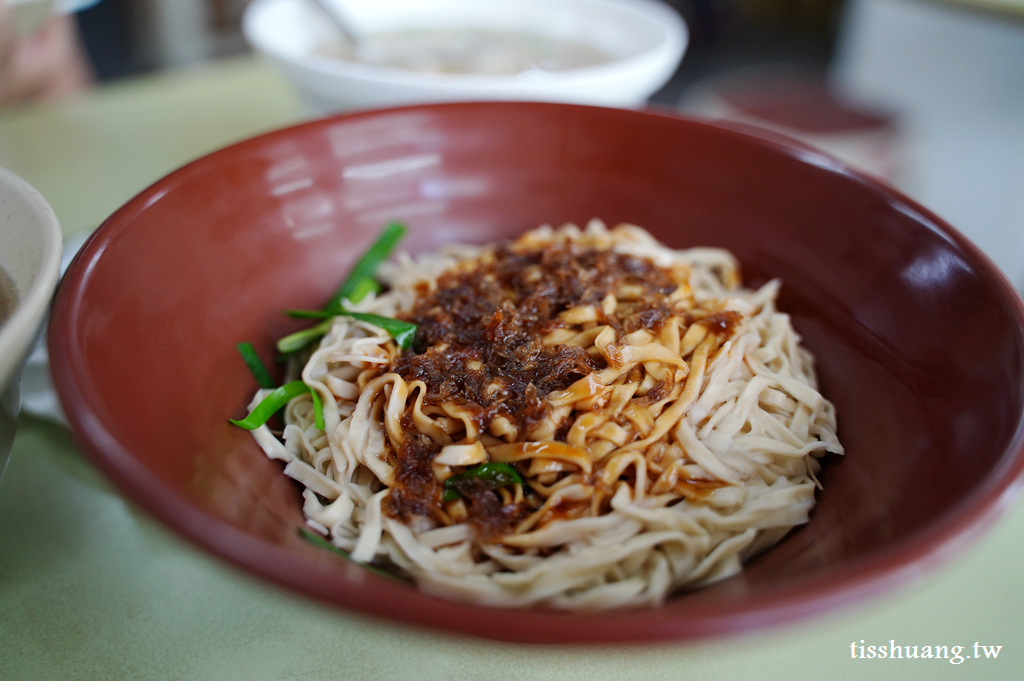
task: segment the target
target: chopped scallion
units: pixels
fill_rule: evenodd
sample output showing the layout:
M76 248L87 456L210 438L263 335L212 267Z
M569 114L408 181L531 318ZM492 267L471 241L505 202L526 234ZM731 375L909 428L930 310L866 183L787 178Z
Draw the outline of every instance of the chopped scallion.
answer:
M279 352L286 354L299 351L311 343L317 340L328 332L332 323L331 319L326 319L325 321L310 328L291 334L280 339L277 343L277 348Z
M315 425L319 430L325 430L325 426L322 400L318 392L302 381L293 381L276 389L260 402L246 418L241 420L228 419L232 424L248 430L253 430L263 425L279 410L286 406L290 400L307 393L311 394L314 407Z
M294 310L286 310L284 314L293 318L300 319L308 318L309 319L328 319L342 313L335 309L311 310L292 309Z
M350 554L346 551L335 545L320 535L312 532L302 527L298 527L298 532L301 537L315 545L328 550L347 559L352 560ZM380 576L403 582L407 582L407 580L393 573L371 564L361 563L361 565L370 571Z
M359 283L354 286L351 292L347 297L351 302L355 303L361 301L367 295L372 292L378 294L381 290L381 286L374 278L363 278Z
M298 531L301 536L309 542L333 552L346 558L350 558L349 553L325 539L320 535L312 532L304 528L300 527Z
M413 342L417 328L417 324L369 313L352 312L341 307L331 309L319 310L289 310L285 313L294 318L328 318L336 316L346 316L378 326L386 331L402 349L408 349ZM291 338L307 332L312 333L314 329L324 329L318 333L321 337L330 329L329 322L284 338L278 344L278 349L285 353L282 343L292 343ZM298 346L300 348L311 342L303 337L304 343Z
M253 430L265 424L278 410L282 408L292 399L310 391L309 387L303 381L294 381L277 388L261 401L245 419L240 420L228 419L232 424L248 430Z
M478 478L485 482L490 489L494 489L515 484L524 484L523 478L515 468L509 464L500 462L487 462L453 476L445 481L444 485L445 489L442 501L448 502L457 500L460 496L456 485L459 481L471 478Z
M243 342L236 345L239 351L255 378L259 386L264 389L273 389L276 385L267 368L252 345L247 342Z
M379 264L388 258L407 230L403 225L393 222L386 226L376 241L355 265L343 284L323 309L318 311L290 310L285 313L296 318L322 318L325 322L280 339L277 344L277 350L283 354L297 352L324 335L330 328L330 317L345 314L358 318L360 313L348 313L341 305L342 300L358 302L370 292L380 292L380 286L374 278ZM410 347L415 333L415 325L390 319L390 326L365 318L362 320L376 324L387 331L404 350ZM381 320L389 319L375 315L363 315Z
M374 278L377 268L383 261L387 259L407 231L404 226L394 221L387 225L377 240L355 265L346 280L331 299L325 308L337 308L344 299L354 303L359 301L372 289L372 285L364 282L369 281L376 285Z
M310 386L310 391L314 407L315 427L322 431L325 431L325 424L322 399L317 391Z
M386 331L402 349L408 349L412 345L418 325L412 323L368 313L346 312L340 313L377 326Z

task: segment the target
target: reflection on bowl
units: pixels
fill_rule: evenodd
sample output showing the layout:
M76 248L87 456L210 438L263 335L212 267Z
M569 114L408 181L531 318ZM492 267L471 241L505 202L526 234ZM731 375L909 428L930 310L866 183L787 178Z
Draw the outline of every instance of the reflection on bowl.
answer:
M188 165L147 189L112 216L84 246L59 293L49 335L55 382L70 420L89 454L134 500L195 543L241 567L317 599L395 620L480 636L538 642L649 640L701 636L758 627L812 614L901 583L962 548L1016 496L1024 463L1024 305L1001 274L972 244L917 204L824 155L715 126L655 113L537 103L462 103L372 112L312 122L240 143ZM275 339L300 327L280 310L320 306L387 219L400 219L412 227L406 248L417 252L455 241L480 243L512 236L542 223L584 222L593 217L642 224L670 247L705 245L729 248L739 259L751 286L779 276L784 282L780 304L817 359L823 393L835 403L846 456L823 472L824 489L809 523L751 562L742 574L699 591L675 596L661 608L574 616L541 610L500 611L440 600L376 575L300 539L295 530L304 523L299 490L245 433L225 420L242 414L255 385L236 353L234 343L249 339L267 357Z
M0 168L0 296L0 479L6 467L20 404L20 374L26 356L38 333L59 277L62 239L59 223L52 210L40 194L23 180L9 171Z
M302 0L256 0L247 9L242 27L250 43L273 60L289 82L296 87L311 111L321 113L429 102L480 100L537 100L627 107L638 106L673 75L688 40L685 26L678 14L657 0L444 0L427 3L410 0L395 0L383 3L352 0L342 3L348 23L367 39L355 49L348 47L313 3Z

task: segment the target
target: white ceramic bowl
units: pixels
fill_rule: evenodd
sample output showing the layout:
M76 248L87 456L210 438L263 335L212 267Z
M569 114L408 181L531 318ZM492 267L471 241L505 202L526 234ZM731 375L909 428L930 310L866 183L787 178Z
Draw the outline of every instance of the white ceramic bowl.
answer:
M316 54L314 50L337 39L338 34L311 0L254 0L246 10L242 27L251 45L274 61L314 114L444 101L503 100L549 101L619 107L638 107L673 75L687 44L686 26L675 11L657 0L356 0L336 0L355 31L362 34L422 29L477 29L521 32L581 42L610 54L614 59L601 65L541 73L531 72L513 75L429 74L346 61Z
M5 470L20 404L20 373L26 356L37 336L59 279L62 250L62 234L55 214L42 196L23 179L0 167L0 267L13 283L17 291L17 303L12 315L0 324L0 479Z

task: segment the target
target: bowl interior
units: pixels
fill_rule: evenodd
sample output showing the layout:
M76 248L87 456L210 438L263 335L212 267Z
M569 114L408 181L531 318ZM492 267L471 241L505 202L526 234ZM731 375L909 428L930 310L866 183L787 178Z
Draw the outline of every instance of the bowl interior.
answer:
M814 152L769 143L730 130L659 114L545 104L460 104L393 110L318 121L232 146L175 172L135 198L108 220L81 252L60 290L50 337L55 379L65 409L90 454L137 502L215 554L308 595L386 617L484 636L532 641L639 640L700 635L766 624L817 611L904 579L971 534L1016 487L1021 468L1024 353L1021 303L1006 281L975 248L928 213L891 191ZM301 540L294 529L303 523L299 491L244 433L225 420L242 416L255 384L234 348L245 339L271 358L273 340L302 326L280 314L286 308L319 307L387 220L403 220L412 230L405 247L413 252L456 241L480 243L512 236L543 223L584 222L593 217L640 224L671 247L706 245L730 248L741 261L749 285L779 276L784 282L781 304L816 357L824 394L835 402L847 455L825 468L819 502L808 524L750 563L740 577L676 598L657 610L574 615L537 611L497 611L438 600L369 573Z

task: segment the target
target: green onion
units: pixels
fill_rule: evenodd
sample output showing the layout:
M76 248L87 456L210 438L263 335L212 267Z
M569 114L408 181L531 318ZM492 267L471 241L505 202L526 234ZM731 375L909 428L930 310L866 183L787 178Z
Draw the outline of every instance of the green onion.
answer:
M377 326L386 331L402 349L408 349L412 345L418 325L412 323L368 313L346 312L340 313Z
M346 551L326 540L320 535L301 527L298 528L299 535L308 541L322 548L326 549L351 560L350 554Z
M268 419L292 399L310 391L309 387L303 381L293 381L278 388L261 401L251 413L244 420L228 420L235 425L250 430L255 429L266 423Z
M375 293L379 293L382 289L381 285L373 278L366 278L361 280L354 286L352 291L347 297L350 301L354 303L358 302L371 292Z
M321 535L311 532L304 528L300 527L298 530L299 534L305 539L310 542L347 558L350 558L349 553L338 547L332 543L324 539Z
M327 333L330 328L330 316L347 315L378 325L386 330L404 350L411 346L416 330L415 325L375 315L348 312L341 305L342 299L357 303L371 291L380 292L380 286L374 278L380 263L387 259L407 230L403 225L393 222L386 226L376 241L355 265L346 280L324 308L318 311L290 310L285 313L297 318L320 318L326 320L322 323L280 339L277 344L278 351L286 355L300 350Z
M460 497L456 485L457 481L473 478L478 478L484 481L490 489L495 489L514 484L524 484L524 480L518 471L512 466L506 463L498 462L488 462L453 476L444 482L445 490L442 501L454 501Z
M293 381L278 388L261 401L251 413L243 420L228 419L232 424L248 430L253 430L263 425L279 410L285 406L292 399L307 393L311 393L314 406L315 426L321 430L325 430L322 401L317 391L301 381Z
M311 319L328 319L341 314L336 308L334 309L312 310L305 310L297 309L287 310L283 313L293 318L300 319L306 318Z
M282 338L277 342L277 350L283 354L297 352L318 339L327 333L331 327L332 321L328 319L323 322L312 327L289 335Z
M310 387L310 391L314 405L315 427L322 431L326 431L324 418L323 405L322 399L317 391Z
M287 310L286 314L295 318L327 318L337 316L346 316L378 326L386 331L402 349L408 349L413 342L417 328L417 324L369 313L350 312L341 306L333 309L317 310ZM329 323L325 322L297 334L283 338L278 343L278 349L282 352L287 352L281 344L288 343L290 348L294 337L304 334L303 339L294 341L300 348L309 342L305 337L307 333L311 335L315 329L321 337L329 330Z
M264 389L273 389L276 385L267 368L252 345L247 342L243 342L236 345L239 351L255 378L259 386Z
M313 544L351 560L350 554L346 551L328 541L318 534L311 532L303 527L299 527L298 532L301 537ZM371 564L362 563L361 565L370 571L381 576L404 582L408 581L399 576L388 571Z
M387 225L377 240L355 265L348 277L326 306L326 308L335 308L339 306L342 300L346 299L354 303L362 299L372 288L376 283L374 279L376 271L381 262L387 259L407 230L404 226L395 222ZM373 284L366 284L367 280Z

